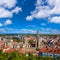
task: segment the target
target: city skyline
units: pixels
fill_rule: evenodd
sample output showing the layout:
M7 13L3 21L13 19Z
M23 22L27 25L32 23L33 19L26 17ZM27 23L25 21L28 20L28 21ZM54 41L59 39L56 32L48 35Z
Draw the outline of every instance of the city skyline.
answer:
M31 34L35 34L37 30L39 30L41 34L60 34L60 0L52 0L54 1L50 0L49 1L47 0L4 0L2 1L0 0L0 34L6 34L15 33L19 33L24 34L22 33Z

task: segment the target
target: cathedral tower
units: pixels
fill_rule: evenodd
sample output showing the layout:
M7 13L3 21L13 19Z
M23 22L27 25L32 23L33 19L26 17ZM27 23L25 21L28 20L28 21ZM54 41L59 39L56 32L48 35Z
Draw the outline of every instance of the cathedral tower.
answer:
M36 36L37 40L37 48L39 48L39 38L40 38L39 34L39 30L37 30L37 38Z

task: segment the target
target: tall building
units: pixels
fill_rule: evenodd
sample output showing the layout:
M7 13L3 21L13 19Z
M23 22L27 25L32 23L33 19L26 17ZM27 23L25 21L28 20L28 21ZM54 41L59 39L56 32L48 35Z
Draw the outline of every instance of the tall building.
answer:
M5 39L4 43L6 48L7 45L8 47L8 42L9 44L8 39Z
M42 46L43 48L42 43L43 38L41 37L40 36L39 30L37 30L37 38L36 36L37 44L36 42L37 47L36 45L37 49L40 49Z
M37 38L36 36L37 40L37 48L39 48L39 38L40 38L39 34L39 30L37 30Z
M28 38L24 38L24 44L25 48L28 48Z

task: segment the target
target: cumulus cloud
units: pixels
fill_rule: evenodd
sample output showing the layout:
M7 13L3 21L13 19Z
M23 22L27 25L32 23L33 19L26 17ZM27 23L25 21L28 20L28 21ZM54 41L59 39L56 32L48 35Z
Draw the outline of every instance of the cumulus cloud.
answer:
M12 24L13 23L12 20L7 19L4 23L0 23L0 27Z
M0 0L0 6L2 6L6 8L11 8L15 6L17 2L16 0Z
M0 0L0 18L9 18L13 17L13 13L18 13L23 10L21 9L23 8L16 6L17 2L17 1L18 0ZM12 9L13 8L15 9ZM10 9L10 10L9 11L9 9Z
M34 18L32 16L28 16L27 15L26 20L32 20Z
M23 8L17 7L14 8L16 9L12 10L12 13L14 13L18 14L20 10L21 13L22 9Z
M8 10L7 10L4 8L0 7L0 18L5 18L10 17L8 18L12 17L12 13Z
M60 17L54 17L49 21L52 23L60 23Z
M41 0L37 0L36 2L34 11L31 12L31 15L26 17L26 20L30 20L28 21L33 20L33 18L39 19L40 18L50 18L51 17L52 19L52 16L55 17L54 15L59 15L60 17L60 0L43 0L45 1ZM53 20L52 22L54 22ZM45 4L46 4L46 5L45 6ZM49 21L49 20L48 19L48 21ZM55 21L56 21L56 20L55 19ZM58 23L58 22L57 21L57 23Z
M10 20L6 20L5 22L5 26L6 25L12 24L12 21Z
M21 11L23 10L19 7L14 7L16 8L10 11L9 10L2 7L0 7L0 18L9 18L13 17L13 13L15 13L17 14Z
M10 20L8 20L8 18L12 18L14 14L17 14L22 11L22 8L16 5L18 3L17 0L0 0L0 18L7 18L6 22L5 20L5 25L12 24L12 21ZM2 24L0 24L1 27L2 25ZM4 26L4 23L3 25Z

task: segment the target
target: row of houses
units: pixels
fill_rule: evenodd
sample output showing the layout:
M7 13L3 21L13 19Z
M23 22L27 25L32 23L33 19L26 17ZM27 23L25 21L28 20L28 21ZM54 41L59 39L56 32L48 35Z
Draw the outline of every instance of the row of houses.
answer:
M39 55L45 57L45 56L49 56L53 58L54 57L55 58L60 57L60 49L58 48L41 48L39 51Z

